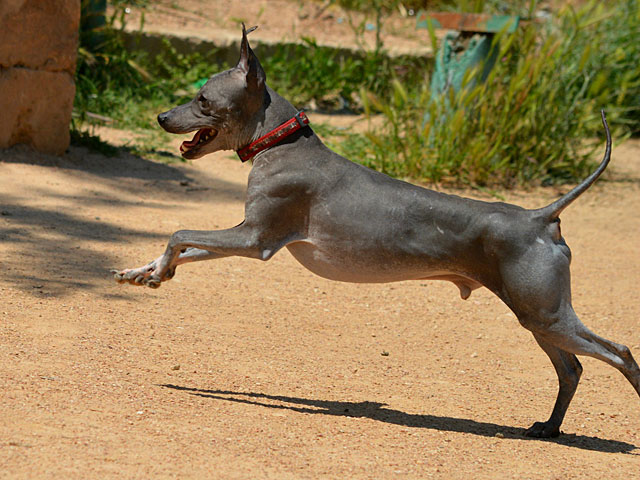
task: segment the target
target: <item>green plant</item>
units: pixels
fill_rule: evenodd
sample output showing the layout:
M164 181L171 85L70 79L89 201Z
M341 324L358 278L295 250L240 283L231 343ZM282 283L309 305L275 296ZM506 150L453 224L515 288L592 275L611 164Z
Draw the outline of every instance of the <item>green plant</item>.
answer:
M207 55L179 53L166 38L158 55L151 55L136 46L136 42L122 35L126 18L124 14L126 3L120 0L112 0L113 11L99 31L100 43L88 42L96 37L90 34L81 36L76 79L76 96L74 108L75 125L94 123L98 117L109 117L116 128L140 129L155 128L155 115L169 106L192 99L203 79L228 67L216 60L216 52L213 48ZM312 38L303 38L302 43L277 46L261 57L271 85L278 91L287 92L287 96L298 106L316 105L326 109L359 109L358 91L362 86L382 96L388 91L391 80L399 70L406 82L418 85L425 74L427 60L407 57L391 58L385 54L380 45L373 51L348 52L320 46ZM292 68L291 58L296 58L296 68ZM137 0L145 5L149 0Z
M589 103L587 109L592 110L605 107L612 117L614 123L628 134L640 134L640 69L637 62L640 57L640 0L618 0L613 6L599 2L591 2L576 11L568 10L563 17L564 23L559 26L561 31L567 29L571 32L572 54L571 63L582 67L580 73L583 77L583 87L587 89L585 95ZM596 134L595 130L591 129L589 134Z
M611 54L610 50L624 45L632 51L637 51L637 46L629 44L630 31L638 31L638 16L628 18L629 6L638 2L630 1L611 14L604 15L595 2L578 11L564 9L556 24L540 31L531 25L513 35L497 34L495 45L500 47L499 60L484 83L471 86L472 71L466 77L467 85L458 92L451 91L437 101L431 101L428 83L423 85L420 95L411 95L401 82L393 82L393 97L387 101L367 92L362 95L368 115L381 113L385 120L372 125L366 134L346 139L340 149L352 158L391 175L440 182L469 184L478 187L494 185L508 186L536 182L545 183L571 181L584 177L591 168L590 155L600 142L585 142L585 137L593 133L602 138L598 109L605 108L618 136L628 135L638 104L637 68L630 74L615 63L605 67L601 62ZM607 39L612 45L601 45ZM594 48L583 48L589 42ZM631 59L620 63L627 66ZM619 53L617 58L628 58Z
M178 53L166 39L162 54L150 55L145 51L126 44L126 38L122 33L124 28L126 3L120 0L113 0L113 14L107 18L103 27L99 28L97 38L93 31L81 36L76 73L76 94L74 104L74 129L108 119L113 127L134 130L153 130L157 128L155 118L157 114L172 105L186 101L196 93L195 82L210 74L216 52L212 50L207 57L196 53L188 55ZM118 18L121 28L113 28ZM149 0L138 0L139 4L145 5ZM94 42L96 38L100 39L99 43Z
M263 56L261 61L268 75L269 84L278 91L286 93L287 98L295 104L302 106L314 103L325 108L334 109L348 108L355 111L360 107L359 92L362 87L381 96L387 95L390 90L391 81L401 72L402 78L409 84L419 85L424 77L428 68L428 60L419 58L401 57L391 58L381 51L346 52L318 45L312 38L302 38L302 44L291 44L278 47L268 55ZM292 58L296 59L294 69L291 63Z

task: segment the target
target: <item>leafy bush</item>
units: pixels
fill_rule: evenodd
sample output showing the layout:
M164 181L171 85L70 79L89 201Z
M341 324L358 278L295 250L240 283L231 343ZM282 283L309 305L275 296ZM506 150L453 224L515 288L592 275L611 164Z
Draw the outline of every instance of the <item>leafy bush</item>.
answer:
M500 60L484 84L471 86L438 102L430 101L426 59L388 58L380 41L373 51L350 56L318 45L311 39L305 39L303 45L284 45L262 57L270 84L300 105L364 107L369 115L382 114L383 121L374 121L366 135L348 134L338 148L348 157L394 176L479 186L574 181L591 169L590 154L602 141L584 143L587 136L603 137L597 113L604 107L618 137L640 131L640 71L636 64L640 54L640 9L638 0L621 0L606 6L594 1L576 11L566 7L551 24L527 26L513 35L499 34ZM129 50L113 25L117 14L123 19L124 2L112 0L117 8L100 35L100 44L89 44L83 35L79 51L74 112L76 124L94 121L96 114L112 118L115 127L157 132L156 113L192 97L197 89L196 82L229 66L216 64L215 51L208 55L178 53L167 41L163 54L152 56L138 49ZM467 1L485 8L499 2ZM291 68L291 58L296 58L296 68ZM163 141L154 137L155 145Z
M384 121L373 124L365 135L345 139L339 148L351 158L391 175L448 183L461 183L478 186L495 185L508 186L533 182L564 182L583 178L592 167L590 160L594 148L603 142L584 142L585 136L596 135L602 139L602 128L598 121L600 108L605 108L611 123L619 136L638 128L638 110L640 90L640 73L634 64L639 56L637 33L640 29L637 0L628 1L604 8L594 1L578 11L567 8L559 14L558 21L539 30L532 24L511 35L497 34L495 44L499 51L499 60L484 84L474 85L469 83L457 93L451 92L435 102L430 99L429 84L423 84L421 95L409 95L405 85L397 81L393 85L393 98L388 102L368 92L362 93L368 115L382 113Z
M428 59L413 57L390 57L382 50L364 51L348 53L318 45L312 38L303 38L303 44L282 45L275 48L269 55L261 56L261 62L268 76L269 84L276 90L285 94L292 103L301 106L312 104L327 109L341 109L358 110L360 106L359 94L361 87L384 98L390 91L392 82L399 72L407 85L419 85L424 77L430 63ZM291 62L292 57L296 59L294 69Z
M113 17L101 32L101 43L96 46L89 46L81 43L78 53L78 59L76 73L76 94L73 112L80 123L92 120L91 113L111 117L115 122L115 126L131 128L147 128L155 123L155 116L161 109L195 94L196 88L192 86L196 81L210 74L212 60L196 53L189 55L178 54L167 42L164 54L152 56L141 50L127 50L124 38L113 26ZM216 54L212 50L211 57Z

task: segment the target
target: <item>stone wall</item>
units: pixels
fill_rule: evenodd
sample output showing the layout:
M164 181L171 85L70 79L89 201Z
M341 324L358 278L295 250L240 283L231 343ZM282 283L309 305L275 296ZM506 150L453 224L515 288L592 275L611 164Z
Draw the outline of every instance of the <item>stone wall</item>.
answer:
M0 0L0 149L19 143L30 144L39 151L61 155L69 145L69 128L75 90L74 78L80 16L80 0Z

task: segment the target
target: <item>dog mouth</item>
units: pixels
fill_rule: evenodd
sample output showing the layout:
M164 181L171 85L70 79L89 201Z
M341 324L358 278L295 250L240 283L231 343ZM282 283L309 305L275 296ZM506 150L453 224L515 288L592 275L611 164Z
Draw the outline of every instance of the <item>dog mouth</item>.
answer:
M180 151L183 155L191 151L199 148L205 145L213 140L217 135L218 131L212 128L202 128L197 131L194 136L190 141L183 141L180 147Z

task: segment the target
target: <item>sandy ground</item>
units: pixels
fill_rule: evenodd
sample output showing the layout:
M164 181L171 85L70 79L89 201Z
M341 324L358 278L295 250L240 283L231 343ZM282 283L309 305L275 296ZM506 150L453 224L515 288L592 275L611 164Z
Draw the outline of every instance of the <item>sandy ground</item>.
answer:
M232 226L242 221L245 184L250 167L224 153L190 163L166 165L131 156L108 158L75 147L63 158L48 157L17 147L0 153L0 471L0 478L309 478L537 478L637 478L640 473L640 403L631 386L616 370L594 359L583 358L585 373L558 440L524 439L523 428L548 416L556 393L556 377L547 358L504 305L483 288L463 302L454 286L444 282L361 285L334 283L307 272L284 250L267 263L234 257L180 267L174 279L156 290L117 285L108 269L138 266L160 254L170 233L180 228L213 229ZM563 232L573 251L574 306L585 322L603 336L627 344L640 357L638 286L640 279L640 141L631 141L615 149L609 174L563 214ZM504 193L508 200L533 208L549 202L568 187Z

